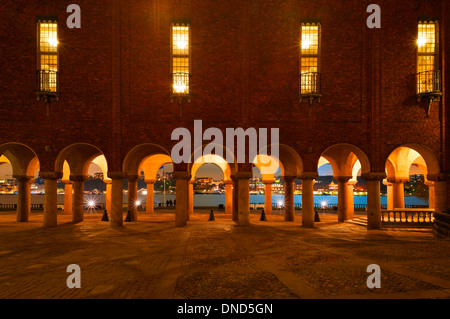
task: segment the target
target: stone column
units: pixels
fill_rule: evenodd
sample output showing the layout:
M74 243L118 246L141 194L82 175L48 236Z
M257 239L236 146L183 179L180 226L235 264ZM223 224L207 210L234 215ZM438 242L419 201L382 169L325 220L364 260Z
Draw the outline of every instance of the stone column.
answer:
M64 214L71 215L72 215L73 195L73 182L72 182L69 180L64 180L62 181L64 184Z
M232 214L233 210L233 182L231 181L225 181L225 213L228 214Z
M105 199L106 203L105 204L105 208L110 215L111 211L111 199L112 185L112 181L108 179L106 180L104 180L104 182L106 185L106 194Z
M314 179L318 177L318 174L309 172L310 173L303 173L301 178L302 180L302 227L314 228L314 218L315 214L314 207Z
M389 182L386 179L385 181L384 179L383 184L387 186L387 207L386 205L387 210L392 210L394 209L393 192L393 184Z
M274 181L272 180L263 180L265 192L265 197L264 206L265 214L272 214L272 185Z
M362 178L366 180L368 189L367 202L367 226L368 230L381 228L381 210L380 187L380 181L386 177L386 173L367 173L362 175Z
M338 176L336 178L338 182L338 222L343 222L349 219L349 202L348 181L353 177L349 176Z
M434 199L435 211L440 212L447 210L448 206L447 199L447 188L446 175L444 174L436 174L430 175L430 173L427 177L429 181L433 181L434 183Z
M347 189L348 195L348 215L349 219L353 218L354 216L354 185L356 185L357 181L351 180L346 184L348 184Z
M173 171L173 177L176 181L176 202L175 221L175 225L178 227L186 226L188 218L188 192L189 194L188 185L189 181L191 177L189 173L185 171Z
M28 222L31 209L31 181L32 177L26 176L12 176L16 179L18 187L17 192L18 193L17 200L17 222Z
M154 214L154 183L157 181L152 179L150 180L145 180L145 181L147 185L147 189L146 206L146 213L149 214Z
M57 182L58 178L60 178L62 174L54 172L41 172L39 173L40 177L44 179L44 212L43 217L44 221L44 227L57 227Z
M400 209L405 208L404 199L404 183L410 180L408 179L396 178L388 178L388 182L392 183L392 187L393 195L392 194L393 200L393 209L400 208Z
M77 176L71 175L69 180L73 182L73 192L74 190L73 197L72 209L73 217L73 222L75 223L83 221L84 211L84 182L88 179L87 176Z
M194 194L194 183L193 181L189 181L188 186L188 205L187 218L188 222L190 220L190 216L193 214L194 210L194 200L193 202Z
M252 172L243 171L237 173L238 185L239 192L238 197L238 222L239 226L250 226L250 219L249 215L250 209L249 186L249 181L252 176Z
M133 221L137 221L137 208L136 204L137 200L137 185L139 177L138 175L129 175L128 177L127 175L128 183L128 199L127 203L128 203L127 208L130 212L131 220Z
M285 221L294 221L294 214L295 210L294 199L294 183L295 177L293 176L284 176L284 201L285 211L284 218L285 216Z
M239 193L239 185L237 177L232 177L233 183L233 195L232 197L233 205L232 220L236 222L238 221L238 205L239 199L238 201Z
M435 207L435 191L434 182L430 181L427 181L426 184L428 186L429 190L429 201L428 199L429 205L429 209L434 209Z
M108 172L108 177L111 178L111 203L110 222L111 227L119 227L123 226L123 172Z

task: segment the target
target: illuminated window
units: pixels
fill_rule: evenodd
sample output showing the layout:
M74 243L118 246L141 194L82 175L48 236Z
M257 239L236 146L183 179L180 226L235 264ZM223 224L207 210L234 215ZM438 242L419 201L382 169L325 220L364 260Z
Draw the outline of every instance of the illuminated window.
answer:
M320 93L319 57L320 51L320 24L316 23L302 23L301 29L300 70L300 93L303 95Z
M38 64L38 84L37 82L38 92L49 93L58 93L58 49L57 20L38 20L37 26L38 40L38 54L37 58Z
M427 22L419 21L418 28L418 35L417 44L418 50L417 75L417 88L419 94L429 92L440 91L440 74L438 65L438 22Z
M172 24L172 93L179 95L189 95L190 58L190 24Z

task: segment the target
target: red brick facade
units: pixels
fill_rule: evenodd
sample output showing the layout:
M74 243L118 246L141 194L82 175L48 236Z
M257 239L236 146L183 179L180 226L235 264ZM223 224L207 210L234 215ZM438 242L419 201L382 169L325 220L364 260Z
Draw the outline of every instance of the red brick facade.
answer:
M447 118L449 107L446 103L450 75L446 63L450 58L449 4L445 0L407 1L378 0L377 4L381 7L382 29L368 29L366 7L374 1L356 0L290 0L260 1L238 0L147 0L76 1L81 8L81 29L69 29L66 25L68 2L51 0L29 1L7 1L0 3L0 121L2 129L0 144L16 142L29 146L38 156L42 171L52 171L59 152L70 144L82 142L95 145L106 155L110 171L121 171L124 158L131 148L143 143L154 143L170 151L173 144L170 138L172 130L178 127L192 128L195 119L201 119L205 127L257 127L280 127L280 143L290 146L300 155L305 172L317 171L317 162L323 151L334 144L347 143L355 145L367 154L373 172L383 172L386 159L395 148L407 143L416 143L427 147L436 153L443 173L449 172L450 160L446 153L450 148L450 124ZM441 102L432 105L430 117L426 117L426 102L417 102L415 89L417 21L421 17L437 17L440 25L440 62L444 87ZM36 19L37 15L57 15L59 19L60 99L50 104L49 116L44 101L36 101ZM321 55L322 95L320 103L312 103L311 117L308 116L309 103L299 101L299 47L300 21L306 18L321 19ZM191 19L191 103L171 103L170 57L170 22L175 19Z

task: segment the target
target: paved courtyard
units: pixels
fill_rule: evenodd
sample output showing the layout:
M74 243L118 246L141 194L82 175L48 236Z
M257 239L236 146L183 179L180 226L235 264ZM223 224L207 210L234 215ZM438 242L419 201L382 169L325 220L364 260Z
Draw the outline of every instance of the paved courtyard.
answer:
M174 210L158 211L154 216L139 212L139 222L125 223L123 228L111 228L108 222L101 222L101 213L86 213L84 223L71 224L71 216L60 213L58 217L59 227L48 229L42 227L42 212L32 211L29 223L16 223L15 212L0 212L0 298L100 298L205 299L242 298L256 299L335 298L450 298L450 240L434 239L430 229L386 230L368 231L363 227L348 223L337 223L337 215L323 214L315 229L301 228L301 216L297 215L295 222L283 222L283 215L269 215L266 222L259 221L260 214L251 214L251 227L240 227L231 221L231 215L216 214L214 222L208 222L208 210L195 213L185 228L174 227ZM81 267L81 289L68 289L66 267L75 263ZM381 288L369 289L365 283L369 274L366 270L369 264L378 264L381 269Z

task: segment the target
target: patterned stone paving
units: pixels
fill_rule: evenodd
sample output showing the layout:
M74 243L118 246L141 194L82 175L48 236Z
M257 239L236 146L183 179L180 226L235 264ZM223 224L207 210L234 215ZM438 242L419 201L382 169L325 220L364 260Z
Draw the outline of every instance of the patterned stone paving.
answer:
M268 222L260 222L258 214L251 214L251 227L237 227L226 214L216 214L216 222L208 222L207 211L194 214L186 227L175 228L173 213L162 213L151 216L141 213L138 222L126 223L122 229L110 228L109 223L101 222L101 214L87 214L83 223L71 224L71 216L58 214L58 227L50 229L42 228L42 213L33 212L28 223L16 223L14 212L0 213L0 298L53 298L57 299L110 298L131 298L220 299L241 298L245 299L342 298L450 298L450 240L434 239L430 230L386 230L368 231L361 226L345 223L337 223L335 215L321 216L323 222L317 223L315 229L301 228L301 217L296 216L295 222L284 222L282 215L268 215ZM68 264L78 264L81 268L82 287L78 289L67 289L66 280L69 275L66 271ZM367 266L373 263L380 265L382 288L370 289L366 287Z

